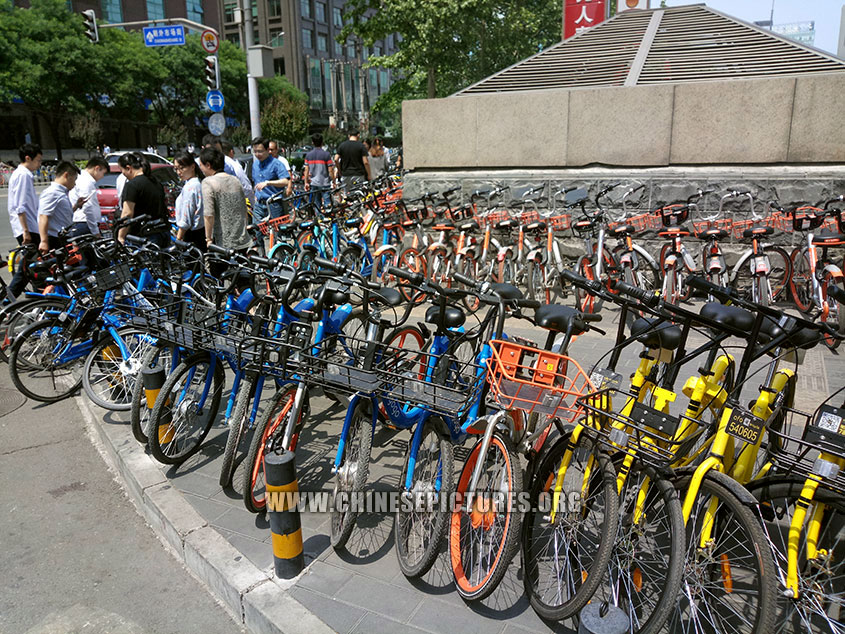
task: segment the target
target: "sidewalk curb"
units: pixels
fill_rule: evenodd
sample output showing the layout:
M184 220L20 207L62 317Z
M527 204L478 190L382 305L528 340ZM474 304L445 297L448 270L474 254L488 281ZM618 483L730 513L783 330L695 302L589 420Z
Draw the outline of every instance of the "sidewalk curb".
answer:
M292 583L275 579L252 563L213 528L166 478L157 464L134 438L128 425L103 423L84 397L78 396L75 400L84 417L102 444L102 448L120 476L124 489L160 540L166 543L190 571L205 584L212 595L228 609L238 623L254 634L292 634L301 632L328 634L335 631L288 594L282 586Z

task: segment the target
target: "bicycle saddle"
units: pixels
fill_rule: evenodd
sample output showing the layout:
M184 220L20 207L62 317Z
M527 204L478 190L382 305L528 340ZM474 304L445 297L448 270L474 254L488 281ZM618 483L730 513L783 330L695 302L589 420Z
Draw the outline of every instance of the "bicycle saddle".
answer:
M708 302L702 308L700 312L702 318L715 322L728 328L740 330L750 333L754 326L755 316L750 312L744 309L734 306L729 306L721 304L717 302Z
M567 331L571 322L571 335L581 335L589 329L588 325L581 319L581 312L571 307L554 304L545 304L536 309L535 314L535 321L538 326L544 329L564 333Z
M727 230L723 229L715 228L711 228L697 234L696 238L697 237L701 239L707 239L712 238L719 239L723 239L727 238L730 234Z
M359 217L354 218L349 218L344 221L344 225L351 228L360 226L363 220Z
M466 316L463 311L455 307L447 306L445 309L444 321L447 328L456 328L462 326L466 320ZM425 322L431 324L437 324L440 313L439 306L430 306L426 311L425 318Z
M284 234L288 234L293 232L296 227L295 223L286 223L288 224L279 225L276 229L277 232Z
M832 245L836 245L845 242L845 234L840 234L825 230L818 234L813 236L813 244Z
M401 305L404 301L402 296L399 291L394 288L388 287L383 287L377 290L371 290L370 295L370 299L388 306L396 306Z
M577 231L585 231L589 230L593 228L595 224L595 220L580 220L572 223L572 227Z
M312 220L308 220L306 221L300 222L299 225L298 225L300 229L308 229L314 226L315 222Z
M681 341L682 333L681 329L677 326L655 318L642 317L635 320L631 326L631 335L637 339L641 343L650 348L659 348L671 350L676 350L679 346Z
M545 221L534 221L525 226L525 231L545 231L547 226Z
M507 283L499 283L489 282L490 292L506 300L519 299L523 299L523 294L517 287Z
M610 230L610 233L615 237L621 237L630 234L636 233L636 229L631 225L624 224L624 225L617 226Z
M471 231L479 229L479 224L474 220L461 223L458 227L461 231Z
M497 222L494 227L498 230L504 230L513 228L519 226L518 220L511 218Z
M750 238L755 237L766 236L770 235L774 233L774 229L771 227L749 227L743 231L742 236L744 238Z
M673 227L665 229L658 232L658 236L663 237L686 236L690 235L690 232L686 228L682 227Z
M451 231L455 229L455 227L453 224L443 221L434 224L433 229L437 231Z
M787 348L809 349L814 347L821 340L821 336L819 332L810 328L801 328L788 335L787 340L783 342L782 347ZM765 318L761 327L759 339L761 343L767 343L784 333L783 330L769 318Z

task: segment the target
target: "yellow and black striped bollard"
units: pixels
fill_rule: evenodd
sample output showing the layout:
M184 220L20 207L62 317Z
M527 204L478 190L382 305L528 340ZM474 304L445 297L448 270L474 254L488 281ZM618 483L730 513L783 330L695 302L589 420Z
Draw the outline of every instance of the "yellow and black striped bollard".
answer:
M295 452L279 452L271 451L268 444L268 449L265 453L264 462L267 509L270 524L276 577L287 579L293 578L301 572L304 566L303 544L298 505L298 484L295 471Z

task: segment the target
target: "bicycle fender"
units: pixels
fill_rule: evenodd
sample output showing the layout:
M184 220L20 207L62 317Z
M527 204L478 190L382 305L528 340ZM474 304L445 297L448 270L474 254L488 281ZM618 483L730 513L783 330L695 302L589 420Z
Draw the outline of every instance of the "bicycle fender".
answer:
M373 257L375 258L379 257L388 252L396 253L397 249L396 245L383 245L374 252Z
M470 245L463 248L459 251L459 255L466 257L467 256L475 258L477 249L474 245Z
M822 270L822 274L830 274L832 278L839 279L843 279L843 273L841 269L836 265L832 263L828 263Z
M340 328L350 315L353 309L352 305L349 302L336 308L332 313L329 319L330 330L334 332L340 332ZM309 299L313 307L315 302L311 299ZM296 312L299 312L298 307Z
M442 242L434 242L426 247L426 251L432 252L438 249L443 249L447 251L449 250L446 244Z
M737 277L743 266L746 266L749 260L753 253L751 249L749 249L742 253L740 257L737 261L730 273L730 282L734 282Z
M641 246L635 243L632 246L633 251L640 257L646 260L653 266L655 270L660 270L657 261Z
M750 507L754 507L758 506L758 502L748 490L727 474L711 468L705 475L703 479L709 479L721 485L730 491L744 504ZM681 479L685 477L692 477L696 467L694 466L688 466L674 470L674 480Z
M506 246L501 248L500 248L497 254L497 261L502 261L508 256L513 254L513 246Z
M545 248L535 248L528 252L526 259L529 261L533 260L541 263L545 261Z

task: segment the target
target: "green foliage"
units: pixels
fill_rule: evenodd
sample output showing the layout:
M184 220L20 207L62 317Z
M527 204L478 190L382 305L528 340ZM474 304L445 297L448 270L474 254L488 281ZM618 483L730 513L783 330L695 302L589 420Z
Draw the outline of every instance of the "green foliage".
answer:
M322 133L324 141L324 147L329 148L336 148L341 143L346 140L347 136L343 131L336 128L329 127L323 130Z
M271 96L261 111L260 119L262 132L265 136L278 140L283 146L290 146L298 143L306 135L309 124L309 114L307 102L302 94L302 99L293 96L288 92L280 92Z
M229 140L235 147L240 149L248 145L251 140L251 134L249 124L245 122L240 122L240 125L229 128L228 135Z
M404 71L409 80L403 83L404 98L444 96L481 79L559 41L563 0L390 0L349 0L344 7L348 22L338 39L342 41L353 35L359 37L366 46L395 32L401 36L397 52L391 55L370 59L370 64ZM385 101L395 101L399 95L394 91Z
M304 164L304 158L300 157L293 157L289 159L289 164L298 171L301 172L303 168Z
M291 98L307 101L307 95L301 91L285 77L279 76L275 76L271 78L258 79L259 102L263 104L270 100L271 96L281 93L288 94Z
M158 143L166 145L170 147L177 148L183 147L187 144L188 136L187 130L181 119L178 115L170 115L159 129L156 136Z

